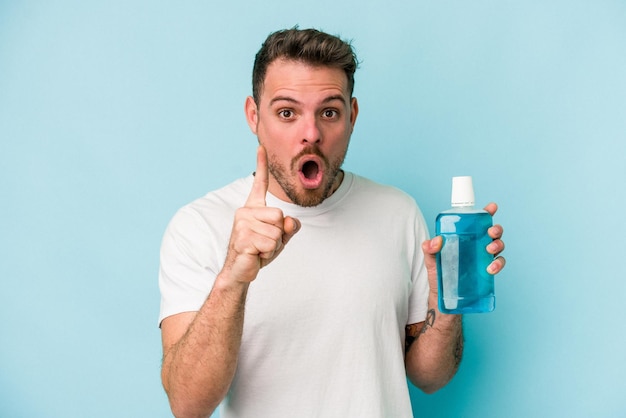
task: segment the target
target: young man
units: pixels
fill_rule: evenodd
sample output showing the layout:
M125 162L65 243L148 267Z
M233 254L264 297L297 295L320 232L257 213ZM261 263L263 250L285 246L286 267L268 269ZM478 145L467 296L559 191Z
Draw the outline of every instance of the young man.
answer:
M358 112L358 103L352 95L357 61L350 45L321 31L291 29L270 34L256 57L253 74L253 96L245 101L247 122L259 141L256 172L183 207L174 217L163 238L159 279L162 297L160 317L164 352L162 380L176 417L209 416L223 400L222 417L412 417L406 376L426 393L436 391L450 380L459 366L463 344L461 317L438 312L435 257L441 246L441 238L429 240L424 220L415 202L405 193L341 170ZM496 256L504 249L501 226L493 226L488 251ZM495 274L504 267L504 258L497 256L489 269ZM496 207L493 203L485 209L495 214Z

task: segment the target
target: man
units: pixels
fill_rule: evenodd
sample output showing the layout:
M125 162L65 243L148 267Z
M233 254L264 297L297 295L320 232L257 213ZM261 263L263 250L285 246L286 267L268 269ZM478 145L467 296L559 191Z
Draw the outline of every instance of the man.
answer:
M162 299L160 316L164 355L161 379L176 417L209 416L222 401L222 417L412 417L406 377L428 394L449 382L459 366L463 344L461 317L438 312L435 257L442 245L439 237L429 240L424 220L413 199L399 191L341 170L358 112L358 101L352 96L357 60L349 44L319 31L291 29L270 34L257 55L253 72L253 96L246 99L245 112L248 124L259 141L256 172L181 208L169 225L162 244L160 276ZM493 240L487 250L496 256L504 249L501 226L489 229ZM495 274L504 267L504 258L497 256L489 269ZM494 203L485 208L493 214L497 210Z

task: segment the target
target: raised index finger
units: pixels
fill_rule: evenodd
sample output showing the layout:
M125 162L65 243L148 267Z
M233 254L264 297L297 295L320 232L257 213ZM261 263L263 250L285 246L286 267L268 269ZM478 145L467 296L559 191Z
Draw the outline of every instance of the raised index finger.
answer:
M269 179L267 163L267 154L265 148L260 144L257 150L257 166L251 191L246 202L246 207L262 207L266 206L266 201L265 199L269 184Z

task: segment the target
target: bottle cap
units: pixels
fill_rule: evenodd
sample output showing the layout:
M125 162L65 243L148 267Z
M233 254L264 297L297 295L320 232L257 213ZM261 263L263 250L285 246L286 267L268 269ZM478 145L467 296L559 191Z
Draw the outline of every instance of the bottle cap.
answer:
M452 177L452 188L451 203L452 207L461 207L474 206L474 194L472 180L472 176L461 176L457 177Z

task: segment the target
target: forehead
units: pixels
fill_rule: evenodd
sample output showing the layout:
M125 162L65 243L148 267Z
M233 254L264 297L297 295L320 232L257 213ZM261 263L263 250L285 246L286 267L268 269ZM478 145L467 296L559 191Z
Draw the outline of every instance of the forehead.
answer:
M299 95L322 94L326 93L345 96L349 99L348 84L348 80L347 76L343 70L337 67L314 65L299 61L283 59L277 59L268 66L261 95L263 97L270 99L276 95L291 94Z

